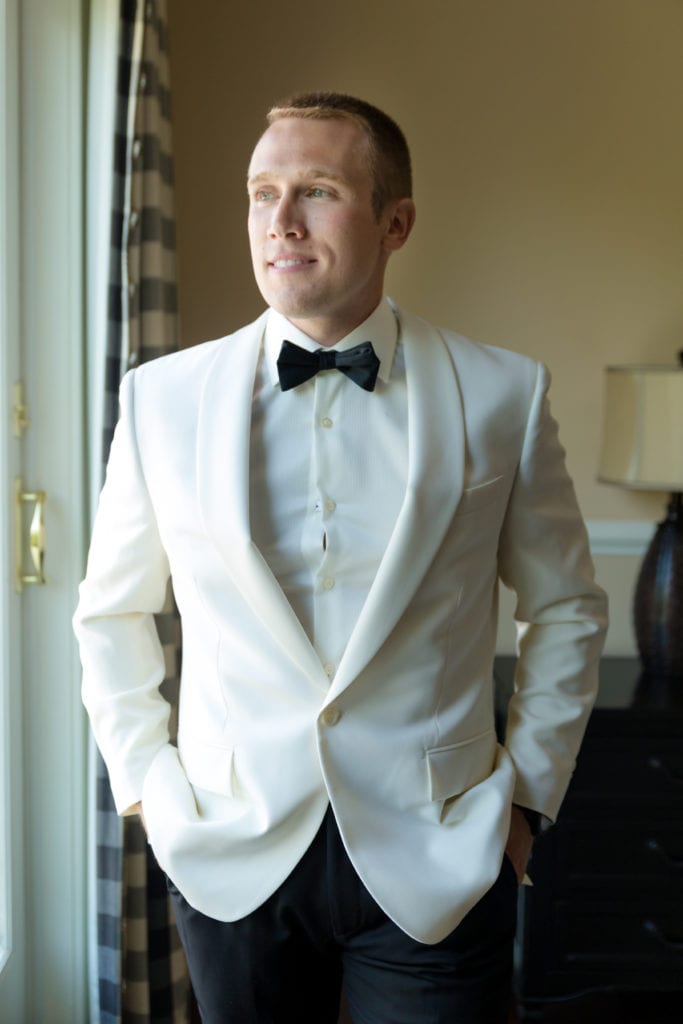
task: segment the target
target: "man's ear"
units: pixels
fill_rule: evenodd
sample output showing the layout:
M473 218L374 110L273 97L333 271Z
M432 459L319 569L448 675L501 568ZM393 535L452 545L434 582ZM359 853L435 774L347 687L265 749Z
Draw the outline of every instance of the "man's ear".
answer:
M388 220L383 241L383 247L387 253L395 252L402 248L411 233L416 217L416 209L413 200L409 198L405 198L390 202L383 216Z

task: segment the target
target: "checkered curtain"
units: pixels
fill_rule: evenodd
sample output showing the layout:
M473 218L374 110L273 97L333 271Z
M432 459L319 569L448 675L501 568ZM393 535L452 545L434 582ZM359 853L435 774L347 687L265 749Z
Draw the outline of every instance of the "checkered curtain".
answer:
M102 453L105 466L118 413L118 384L127 369L178 348L178 338L169 60L167 30L167 0L121 0L117 67L110 264ZM96 817L97 921L99 1024L185 1024L191 1017L187 967L173 921L163 876L154 859L137 816L120 819L115 812L105 766L97 754ZM156 619L167 665L162 691L175 709L179 685L180 633L178 617L170 590L165 609Z

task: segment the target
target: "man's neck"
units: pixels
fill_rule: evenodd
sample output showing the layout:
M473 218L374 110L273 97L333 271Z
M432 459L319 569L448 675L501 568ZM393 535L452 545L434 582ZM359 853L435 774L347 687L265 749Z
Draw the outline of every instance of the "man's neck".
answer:
M339 320L335 318L297 318L287 317L290 323L319 345L326 348L335 345L368 319L375 310L382 297L362 314L354 318Z

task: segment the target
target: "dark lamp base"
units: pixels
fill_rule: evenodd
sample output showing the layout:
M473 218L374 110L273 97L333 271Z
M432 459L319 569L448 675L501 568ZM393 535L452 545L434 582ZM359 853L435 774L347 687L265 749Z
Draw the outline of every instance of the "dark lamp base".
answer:
M635 592L634 609L634 623L637 642L645 673L653 677L683 680L683 503L681 493L674 493L671 498L666 517L658 526L653 539L643 561Z

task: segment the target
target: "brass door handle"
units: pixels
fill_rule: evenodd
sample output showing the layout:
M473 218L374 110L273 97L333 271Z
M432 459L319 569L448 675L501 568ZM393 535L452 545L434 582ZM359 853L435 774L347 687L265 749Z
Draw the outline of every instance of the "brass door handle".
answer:
M26 584L42 585L47 582L44 572L45 542L44 512L46 501L46 492L41 490L32 492L24 491L22 478L15 478L15 591L20 594ZM23 512L24 506L34 502L34 508L29 527L28 546L34 571L26 572L24 568L24 517Z

